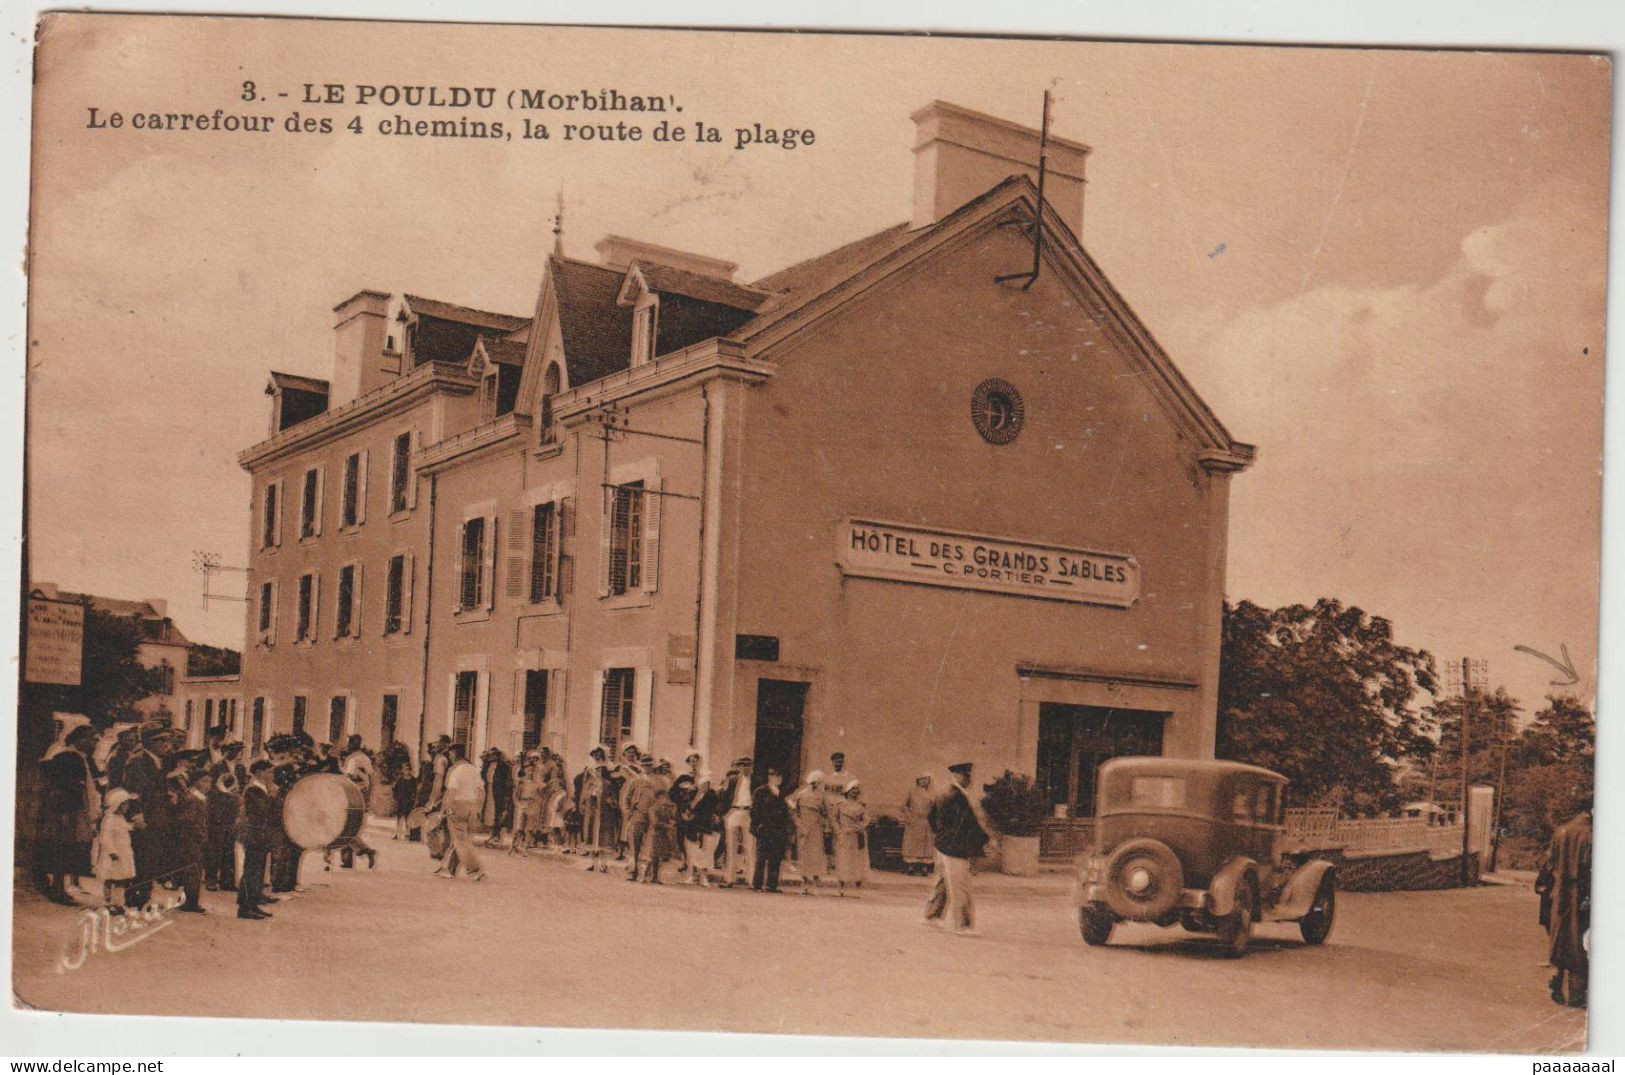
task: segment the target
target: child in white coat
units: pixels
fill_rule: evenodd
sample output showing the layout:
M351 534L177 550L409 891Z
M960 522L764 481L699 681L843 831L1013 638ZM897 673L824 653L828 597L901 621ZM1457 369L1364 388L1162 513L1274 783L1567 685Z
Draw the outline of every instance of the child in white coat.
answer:
M114 788L107 795L93 850L92 861L95 875L103 881L103 903L110 914L122 914L124 910L120 904L125 886L136 876L131 837L132 830L140 826L137 798L123 788Z

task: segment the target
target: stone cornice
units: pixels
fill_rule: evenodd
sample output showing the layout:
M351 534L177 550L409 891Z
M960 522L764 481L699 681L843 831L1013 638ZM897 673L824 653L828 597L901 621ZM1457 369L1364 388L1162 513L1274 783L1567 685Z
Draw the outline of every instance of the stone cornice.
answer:
M488 449L504 445L512 439L528 432L534 426L531 416L516 412L511 413L441 441L426 448L420 453L416 468L419 474L437 473Z
M251 470L321 445L405 408L438 391L467 394L478 388L478 380L469 374L463 364L434 362L425 365L337 408L289 428L239 453L236 460L243 469Z
M555 419L562 425L573 425L585 420L587 413L605 404L668 392L689 385L716 378L730 378L750 382L764 381L776 372L776 365L765 360L747 357L743 346L731 339L712 338L600 379L554 397L552 406Z

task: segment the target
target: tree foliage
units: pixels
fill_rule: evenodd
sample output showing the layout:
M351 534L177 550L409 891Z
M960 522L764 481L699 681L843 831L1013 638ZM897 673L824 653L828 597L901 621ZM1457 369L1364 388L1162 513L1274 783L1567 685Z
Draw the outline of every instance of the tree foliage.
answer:
M1217 756L1261 765L1285 774L1293 783L1292 800L1364 811L1392 808L1400 803L1394 772L1401 760L1428 757L1434 748L1426 713L1412 706L1419 691L1434 691L1437 679L1431 654L1395 643L1391 622L1326 597L1309 606L1298 604L1270 610L1245 601L1225 607L1220 675Z
M1549 840L1553 829L1579 811L1594 791L1595 719L1590 709L1575 699L1564 696L1548 696L1546 705L1510 745L1507 780L1502 811L1502 828L1505 833L1543 843Z
M187 675L196 677L236 675L241 673L241 654L236 650L199 643L193 643L188 647Z
M144 668L138 661L138 648L143 638L138 618L105 612L87 605L85 612L81 703L87 716L100 723L124 719L133 719L135 702L155 692L161 680L160 670Z

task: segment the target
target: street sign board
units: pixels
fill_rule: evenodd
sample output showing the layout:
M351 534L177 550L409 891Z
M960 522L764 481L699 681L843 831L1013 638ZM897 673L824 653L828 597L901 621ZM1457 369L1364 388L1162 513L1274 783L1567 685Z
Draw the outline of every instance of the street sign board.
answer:
M31 683L77 686L81 684L84 622L84 605L30 596L28 604L27 651L24 680Z

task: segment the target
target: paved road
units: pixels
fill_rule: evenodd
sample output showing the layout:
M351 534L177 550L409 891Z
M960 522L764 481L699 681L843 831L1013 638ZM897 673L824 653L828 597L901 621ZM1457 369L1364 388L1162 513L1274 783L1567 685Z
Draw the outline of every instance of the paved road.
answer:
M209 916L182 916L130 948L95 954L71 973L56 968L78 937L77 915L18 890L14 966L17 1003L42 1009L163 1014L894 1036L1338 1048L1570 1051L1584 1046L1584 1015L1550 1004L1532 891L1499 885L1452 892L1343 895L1336 929L1324 948L1305 948L1290 925L1265 925L1255 950L1240 962L1219 958L1208 943L1175 930L1122 926L1109 949L1087 949L1079 939L1060 877L1023 881L988 877L980 904L982 936L958 939L919 924L924 882L894 878L857 899L633 885L616 875L588 875L571 859L520 860L493 854L487 883L435 879L422 846L389 842L385 835L377 871L322 871L316 855L305 862L308 891L277 907L268 923L238 922L226 894L205 893Z

